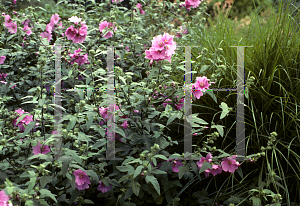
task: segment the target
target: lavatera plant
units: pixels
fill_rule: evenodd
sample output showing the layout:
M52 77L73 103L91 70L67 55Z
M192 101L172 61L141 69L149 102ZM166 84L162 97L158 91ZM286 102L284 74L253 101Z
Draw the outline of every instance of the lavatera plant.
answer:
M114 118L115 124L121 127L116 126L112 136L117 138L107 138L108 141L115 141L116 145L116 158L122 158L127 155L125 160L118 167L119 160L112 160L108 165L113 164L114 168L113 173L104 172L102 177L99 182L101 190L108 195L120 189L123 192L117 197L121 205L126 205L126 202L140 203L143 198L147 203L158 204L162 204L165 198L168 204L174 204L178 198L177 187L183 187L180 181L183 177L186 180L195 178L192 172L201 180L200 174L203 173L207 178L210 175L215 176L223 172L234 173L237 169L241 175L240 163L236 161L236 155L231 155L219 149L208 145L213 143L219 137L219 133L215 132L211 134L206 143L193 154L187 152L183 154L169 154L167 150L178 142L172 140L170 136L165 135L164 131L173 124L175 119L184 119L184 90L176 89L175 85L180 83L174 82L169 82L163 74L169 74L169 67L164 65L163 59L171 62L172 53L174 55L176 48L176 43L171 35L164 33L153 38L153 43L151 48L145 51L147 59L150 59L151 68L146 77L139 82L132 82L130 73L124 73L122 70L116 69L116 78L120 84L116 84L116 90L115 105L109 107L104 100L99 109L103 121L99 125L104 125ZM191 86L191 90L193 98L200 99L214 82L209 83L209 79L204 76L196 78L196 82ZM192 114L192 134L196 135L206 128L207 123L196 114ZM222 102L220 106L222 109L221 119L228 115L232 108L229 108L225 102ZM212 127L223 134L223 129L221 125L213 125ZM213 156L212 152L219 152L219 156ZM199 152L206 153L205 158ZM120 129L124 127L125 132ZM105 159L105 150L103 154ZM195 127L201 128L196 130ZM151 195L151 199L147 194ZM104 177L106 173L108 176ZM102 196L100 192L99 197Z

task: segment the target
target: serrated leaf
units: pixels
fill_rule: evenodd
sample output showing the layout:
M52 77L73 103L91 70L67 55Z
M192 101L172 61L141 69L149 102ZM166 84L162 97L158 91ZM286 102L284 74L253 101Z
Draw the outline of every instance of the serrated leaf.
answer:
M141 165L137 167L134 173L134 174L133 178L137 177L141 172L144 167L144 166Z
M160 186L157 180L154 176L146 176L146 183L149 183L150 182L153 186L159 195L160 195Z
M48 190L46 189L43 189L39 190L39 191L41 195L40 196L41 198L45 197L49 197L54 201L57 203L57 201L55 197L56 196L58 196L53 194Z
M201 179L201 178L199 174L198 168L195 162L193 161L191 161L191 165L192 169L196 174L199 179L200 181Z
M40 188L42 189L49 183L53 180L53 177L51 176L43 176L39 178L40 184Z
M82 164L82 160L80 158L77 154L76 151L72 150L67 150L66 152L65 150L65 155L67 155L71 157L72 157L72 159L81 165Z
M141 185L137 182L133 181L132 184L132 190L135 195L138 196L139 194L140 189Z
M98 182L99 180L98 175L94 172L96 171L90 170L85 171L87 172L87 175L91 177Z
M153 169L151 172L151 173L156 174L167 174L167 172L157 169Z
M180 118L182 117L182 113L177 113L173 115L168 119L167 124L168 125L172 122L177 118L181 119Z

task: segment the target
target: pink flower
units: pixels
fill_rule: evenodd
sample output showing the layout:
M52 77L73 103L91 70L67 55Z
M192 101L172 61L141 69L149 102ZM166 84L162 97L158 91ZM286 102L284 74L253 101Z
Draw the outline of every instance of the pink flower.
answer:
M11 87L12 89L16 87L16 85L15 85ZM11 82L10 84L12 84Z
M32 28L28 27L28 24L26 24L23 29L23 31L26 31L26 33L28 36L33 33L32 32L30 29Z
M228 172L233 173L237 168L238 170L238 166L240 165L242 164L240 164L235 160L236 156L237 155L233 155L232 157L223 158L223 161L221 162L222 168L225 172Z
M177 102L179 103L174 105L177 107L174 109L179 110L184 106L184 98L183 98ZM177 94L177 100L179 96Z
M128 128L128 122L126 121L124 121L123 124L121 124L122 127L126 129Z
M208 78L204 76L202 77L197 77L196 80L195 86L199 89L200 89L204 92L206 91L211 84L208 83L209 79L206 79Z
M65 33L67 37L68 40L73 40L74 36L75 38L76 32L76 31L74 27L73 26L72 24L66 31Z
M52 25L59 23L57 22L61 19L58 14L53 14L51 17L51 24L54 24Z
M54 25L53 26L51 23L47 24L45 31L46 30L50 35L52 32L52 28Z
M13 0L13 3L16 4L17 0Z
M3 202L8 202L9 200L8 196L6 195L4 190L0 191L0 205L3 204L1 205L6 204Z
M105 193L113 188L112 187L111 183L109 187L104 184L103 182L99 181L100 184L97 188L97 190L103 192L101 193Z
M4 81L0 81L0 83L2 83L6 84L8 83Z
M203 164L201 163L208 162L210 163L212 161L212 157L211 153L208 153L206 157L205 159L205 157L201 157L201 159L196 163L198 167L199 170L201 168Z
M202 0L185 0L186 4L190 4L189 5L194 7L192 8L197 8L199 6L200 2L204 1Z
M11 24L8 26L6 27L8 28L10 33L13 33L11 34L17 33L17 23L15 20L15 22Z
M142 8L142 5L139 3L135 6L140 9Z
M13 23L9 15L4 15L5 17L5 22L4 23L5 27L8 27Z
M171 101L173 101L171 99L167 99L163 102L167 102L167 103L163 103L163 106L166 107L168 103L170 105L171 105Z
M213 164L212 167L212 169L209 169L210 171L213 175L214 176L220 173L222 173L222 169L220 165L217 165Z
M102 31L102 37L104 34L104 29L107 28L113 27L113 24L109 22L107 22L106 20L104 21L99 24L99 29L101 33ZM107 39L113 36L113 32L112 31L108 31L108 33L103 37L106 38L107 38ZM114 31L116 31L117 27L114 27Z
M52 134L58 134L58 132L56 130L51 133Z
M6 56L1 56L0 59L0 64L3 64L6 58Z
M203 96L203 92L198 88L194 85L196 84L193 84L192 87L192 94L198 99L200 99L201 96Z
M119 3L123 1L124 0L112 0L112 3Z
M87 35L87 28L88 28L82 21L81 23L82 27L77 29L75 29L75 33L76 32L73 38L73 43L83 43Z
M77 185L75 185L78 190L82 190L90 188L88 184L92 184L91 183L88 176L86 175L88 174L80 169L77 170L72 173L74 174L76 179L75 180L75 184Z
M48 145L43 145L43 147L39 141L38 139L38 145L31 148L33 148L33 153L34 155L43 154L48 154L46 153L51 152Z
M182 164L181 160L178 160L178 158L175 159L179 161L174 161L173 160L172 167L173 172L179 173L177 172L179 172L179 168L177 167L182 166L183 166L183 162Z
M44 32L43 32L39 35L43 38L47 38L47 40L49 43L52 38L52 35L46 31Z

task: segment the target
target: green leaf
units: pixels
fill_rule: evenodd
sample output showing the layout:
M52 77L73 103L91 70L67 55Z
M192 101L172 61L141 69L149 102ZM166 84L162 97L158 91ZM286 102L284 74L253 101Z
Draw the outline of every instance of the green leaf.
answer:
M137 182L133 181L131 185L132 185L132 190L135 195L138 196L139 194L140 189L141 185Z
M84 203L89 204L94 204L94 202L93 201L88 199L84 199Z
M201 68L200 73L202 73L206 71L209 67L211 65L203 65Z
M41 198L45 197L49 197L54 201L57 203L57 201L55 197L56 196L58 196L53 194L48 190L46 189L42 189L39 191L41 195L40 196Z
M179 158L181 158L181 155L174 153L176 154L172 154L169 158L169 160Z
M151 171L152 173L152 165L151 164L147 164L149 165L147 166L150 173Z
M28 160L39 158L40 159L45 159L49 158L48 155L44 154L37 154L39 155L34 155L28 158Z
M218 106L221 108L222 108L222 112L220 118L221 119L222 119L229 113L229 109L227 104L223 102L222 101L221 105Z
M27 189L27 193L29 194L35 185L37 178L35 177L31 177L30 180L30 182Z
M34 202L31 200L26 200L25 205L26 206L34 206Z
M100 147L105 145L106 143L106 139L102 139L98 140L93 146L92 149L96 149Z
M215 128L219 131L218 132L221 136L222 138L224 134L224 130L223 127L225 126L217 125L212 125L211 128Z
M141 165L137 167L134 173L134 174L133 178L137 177L141 172L144 167L144 166Z
M98 175L94 172L96 171L90 170L85 171L87 172L87 175L91 177L98 182L99 182L99 180Z
M177 113L173 115L168 119L167 124L168 126L174 119L178 118L179 120L182 116L182 113L178 112Z
M159 158L164 160L168 160L168 158L163 155L155 155L154 158Z
M135 159L135 160L128 162L128 164L134 163L138 163L137 162L141 164L142 164L142 161L139 159Z
M154 168L151 172L151 173L156 174L167 174L167 172L161 170L155 169Z
M28 124L22 136L23 139L30 131L31 131L34 126L35 128L36 121L33 121L29 123L29 126Z
M186 169L186 166L180 166L178 167L179 171L178 176L179 174L179 179L181 179L185 173Z
M214 91L206 90L205 94L206 93L208 93L217 104L217 99L213 92Z
M40 188L42 189L49 183L53 180L53 177L51 176L43 176L39 178L40 182Z
M126 84L126 80L121 76L119 76L119 79L122 81L125 86Z
M150 176L148 174L146 177L146 183L152 182L151 183L159 195L160 195L160 186L157 180L154 176Z
M126 192L124 197L124 201L125 200L130 197L132 196L133 192L133 191L132 187L129 187Z
M71 116L70 121L68 124L67 129L67 131L71 131L69 130L73 129L73 127L74 127L76 123L77 117L73 116Z
M243 173L241 167L237 167L239 168L236 170L241 178L243 178Z
M207 169L212 169L212 167L210 163L209 162L205 162L201 164L203 165L202 166L199 171L199 174L206 170Z
M252 196L252 197L248 199L251 200L252 200L253 206L261 206L261 201L258 197Z
M75 161L80 164L82 164L82 160L80 158L77 154L76 151L72 150L67 150L66 152L65 150L65 155L71 156L73 159Z
M200 181L201 179L201 178L198 171L198 168L195 162L193 161L191 161L191 165L192 169L196 174L199 179Z

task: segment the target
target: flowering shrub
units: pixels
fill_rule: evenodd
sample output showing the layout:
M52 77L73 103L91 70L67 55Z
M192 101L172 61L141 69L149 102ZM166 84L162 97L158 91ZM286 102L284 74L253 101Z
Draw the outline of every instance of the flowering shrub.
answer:
M120 205L153 204L175 205L179 195L177 189L183 185L179 182L193 178L193 171L201 182L200 174L203 173L208 179L210 172L213 176L225 172L233 173L241 170L235 156L218 149L205 145L194 153L171 154L167 151L183 137L172 139L166 132L176 118L183 119L184 90L175 87L183 82L170 81L170 69L179 70L181 66L171 64L179 61L183 56L175 52L186 31L179 38L160 30L161 26L165 26L167 22L160 22L157 28L155 22L149 27L148 23L154 9L136 4L142 15L137 14L134 21L145 22L135 29L126 25L133 22L115 9L102 15L103 5L98 5L98 17L88 18L87 14L78 12L74 17L67 12L61 1L61 9L56 8L54 13L38 23L31 7L27 8L24 16L16 17L7 9L1 20L9 33L5 32L2 41L9 43L1 52L0 62L5 72L0 75L8 81L17 82L20 87L1 85L1 103L7 110L1 114L1 127L3 139L1 147L1 159L0 170L9 171L5 178L5 187L0 194L3 199L3 204L19 203L33 205L91 204L95 201L104 201L102 205L115 205L118 201ZM72 93L62 92L64 110L61 121L62 129L60 135L53 125L55 117L52 113L57 106L53 102L54 85L46 86L51 83L45 79L53 79L52 71L53 67L52 62L47 62L48 56L53 57L54 44L71 46L63 51L62 79L73 88L77 85L99 89L92 92L79 90ZM125 49L116 51L120 60L126 61L124 68L115 67L115 76L119 83L115 85L117 94L114 105L108 105L105 88L106 80L106 66L100 58L104 58L107 51L100 46L120 45L121 40ZM194 99L202 99L213 82L196 72L197 76L191 88ZM196 113L193 117L192 131L193 135L200 135L208 123L202 119L198 118ZM106 159L107 155L105 145L115 144L114 156L123 160ZM187 11L200 7L200 0L186 0L185 4ZM57 140L62 136L62 154L56 159L53 144L57 150ZM32 65L15 54L31 57L31 53L35 54L36 62ZM209 143L219 137L221 125L214 125L219 131L212 133ZM14 71L23 71L22 75L10 72L10 65ZM143 70L147 70L147 77L140 79ZM212 157L212 152L221 152L219 156ZM9 103L10 95L14 96L15 101ZM25 107L14 110L19 103ZM22 46L28 50L17 51ZM86 77L75 78L80 73ZM32 101L22 102L27 98L32 98ZM115 125L109 125L110 120L114 120ZM11 48L15 48L13 55L10 54ZM111 136L110 128L115 127ZM14 111L21 116L16 118ZM205 158L200 154L208 153ZM11 195L10 201L5 194ZM24 26L19 29L16 24ZM153 40L151 47L146 48ZM16 69L15 64L22 67ZM131 78L137 77L136 82ZM145 45L140 49L138 45ZM15 152L11 158L11 151ZM46 91L52 94L47 96ZM5 162L9 157L11 161ZM67 25L65 31L63 25ZM41 123L35 123L39 119Z

